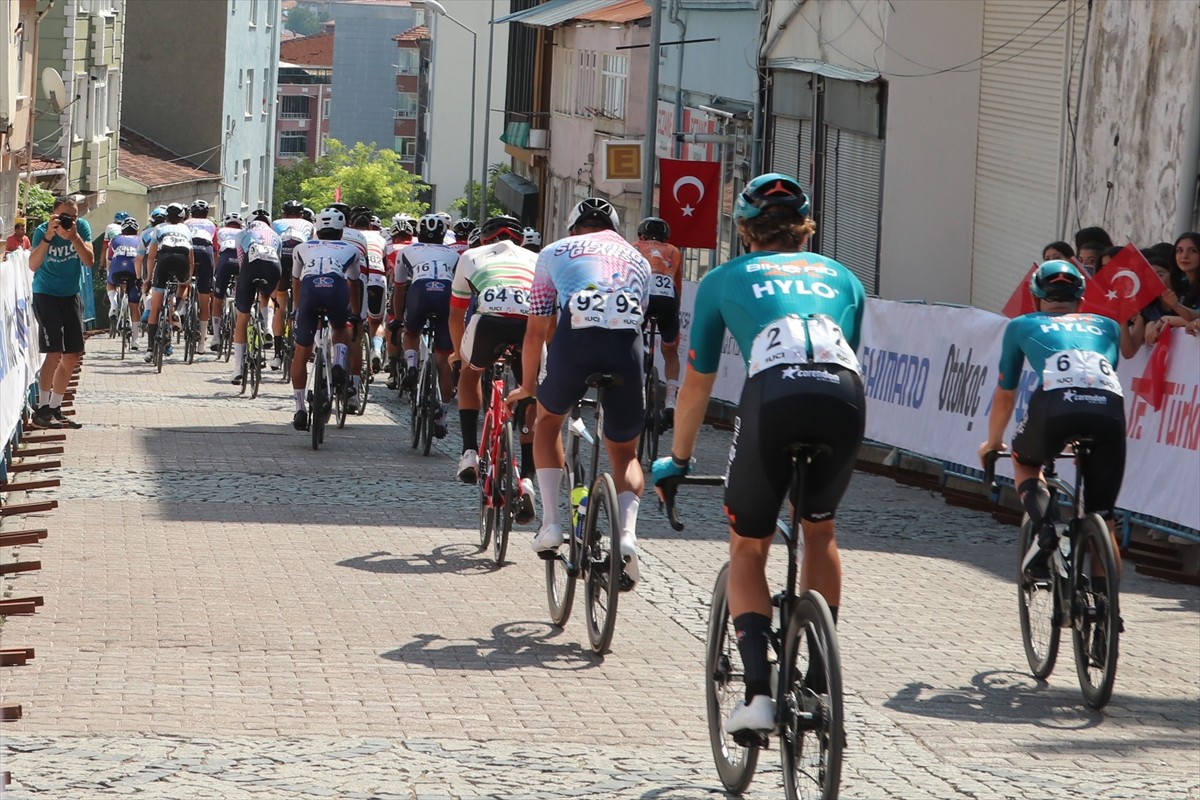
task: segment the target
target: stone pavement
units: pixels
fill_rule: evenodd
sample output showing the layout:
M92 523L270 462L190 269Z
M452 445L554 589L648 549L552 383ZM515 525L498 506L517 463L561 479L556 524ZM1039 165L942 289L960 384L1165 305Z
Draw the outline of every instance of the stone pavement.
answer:
M424 459L408 448L407 407L378 391L366 415L330 432L318 454L290 426L290 389L272 378L257 401L235 396L224 363L166 364L160 376L133 359L120 363L108 339L90 341L76 407L84 428L70 433L56 512L38 520L52 535L26 553L44 566L11 582L15 594L44 594L47 604L33 617L8 619L3 640L38 649L29 666L0 670L0 692L25 704L25 718L0 730L0 756L15 780L5 797L20 798L415 798L704 798L722 795L707 743L701 666L708 595L726 550L718 491L700 488L687 495L686 531L673 533L653 501L644 502L639 525L644 581L635 594L622 596L613 652L601 660L588 651L580 604L562 631L547 624L542 566L518 529L502 570L476 548L475 489L454 483L457 430ZM939 495L858 474L839 517L846 580L841 622L849 745L841 795L846 798L1200 798L1200 591L1127 573L1122 601L1126 625L1115 697L1103 714L1082 706L1068 640L1048 684L1028 677L1015 610L1015 531L982 514L945 506ZM776 749L763 754L749 798L782 797ZM729 434L705 430L700 470L721 468Z

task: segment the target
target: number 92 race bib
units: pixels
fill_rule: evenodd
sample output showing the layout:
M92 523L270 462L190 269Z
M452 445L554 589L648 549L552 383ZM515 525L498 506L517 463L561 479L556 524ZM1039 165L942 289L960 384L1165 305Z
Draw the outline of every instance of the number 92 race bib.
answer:
M604 292L593 289L586 289L572 295L569 301L571 327L575 329L590 328L599 328L611 330L638 330L642 325L644 314L639 297L626 291Z

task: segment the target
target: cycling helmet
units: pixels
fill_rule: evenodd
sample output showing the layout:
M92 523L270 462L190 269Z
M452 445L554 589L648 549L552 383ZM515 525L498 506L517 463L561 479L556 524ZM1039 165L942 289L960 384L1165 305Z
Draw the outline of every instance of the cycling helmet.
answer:
M265 209L259 208L252 212L251 217L251 221L257 221L259 220L270 223L271 219L271 215L269 211Z
M540 249L542 242L542 236L537 230L531 227L524 227L523 234L522 245L525 247L536 247Z
M378 231L382 229L382 224L380 219L378 216L372 215L370 218L370 226L371 230Z
M331 230L341 231L345 229L346 223L346 219L344 213L336 207L327 207L321 211L316 220L316 231Z
M478 227L475 221L469 218L464 217L453 223L452 229L456 236L463 237L467 236L474 228Z
M425 214L417 221L416 234L421 242L432 243L442 243L446 229L446 222L439 214Z
M165 217L169 220L182 220L187 216L188 212L186 208L180 203L169 203L165 209Z
M310 208L304 207L301 213L302 218L310 222L315 221L315 215L314 211Z
M390 235L394 237L409 236L410 238L413 234L413 227L410 221L406 220L397 220L391 227L389 231Z
M638 237L655 240L661 242L667 242L670 237L670 229L668 224L662 219L658 217L647 217L640 222L637 231Z
M445 211L436 212L436 216L442 219L447 229L451 226L452 220L451 214Z
M114 216L114 223L122 223L126 220L130 219L131 215L127 212L123 211L118 211Z
M150 219L152 225L156 225L166 221L166 206L158 206L151 212Z
M305 208L299 200L288 200L283 203L281 211L284 216L300 216Z
M733 215L738 219L750 219L756 217L768 208L780 206L792 209L796 215L808 217L811 209L809 198L796 180L779 173L768 173L755 178L748 183L737 197Z
M128 216L120 223L121 232L127 234L136 234L138 231L140 226L136 219Z
M241 216L238 212L229 212L222 218L222 226L238 225L239 227L243 225L243 220Z
M1033 273L1030 279L1030 291L1035 298L1053 301L1079 301L1083 296L1086 284L1086 280L1075 265L1070 262L1062 260L1052 260L1041 264Z
M522 243L524 238L523 229L518 219L508 215L501 215L488 218L479 229L480 244L491 244L503 238L518 244Z
M615 208L606 200L602 198L590 197L579 202L571 211L567 223L570 230L582 224L597 227L606 227L616 230L620 225L619 217Z
M198 217L206 217L209 212L209 205L206 201L199 199L193 202L190 207L189 210L192 215Z
M330 204L326 207L339 210L348 221L352 217L350 205L338 202L335 202Z
M467 243L468 249L480 246L481 242L480 237L481 232L479 228L475 228L467 235Z

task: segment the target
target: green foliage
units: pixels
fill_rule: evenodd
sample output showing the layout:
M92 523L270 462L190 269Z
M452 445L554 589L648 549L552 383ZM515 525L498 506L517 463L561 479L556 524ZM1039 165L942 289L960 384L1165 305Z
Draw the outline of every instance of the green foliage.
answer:
M315 34L320 30L321 22L318 15L307 9L297 6L288 13L285 28L302 36L307 36Z
M299 198L307 206L317 211L334 202L335 190L341 188L341 202L350 205L367 205L382 219L387 219L396 213L402 212L418 216L426 211L429 205L416 199L422 183L402 166L399 155L391 150L377 148L375 144L358 143L348 149L336 139L326 139L326 153L311 166L312 174L299 181ZM276 199L280 204L290 196L277 194Z
M511 171L510 165L500 163L493 163L488 170L488 188L486 206L486 211L479 211L480 183L472 178L464 188L464 195L456 199L449 204L449 211L459 217L466 216L469 208L475 215L476 221L481 223L489 217L508 213L499 201L496 195L496 189L500 176ZM468 204L468 195L474 199L474 203Z
M314 163L302 157L288 165L277 165L275 169L272 195L277 212L281 207L283 203L292 199L299 199L302 194L302 186L304 181L315 176L317 172Z
M54 194L36 184L30 183L24 183L18 190L19 204L21 215L27 218L27 231L32 232L36 227L47 219L54 205Z

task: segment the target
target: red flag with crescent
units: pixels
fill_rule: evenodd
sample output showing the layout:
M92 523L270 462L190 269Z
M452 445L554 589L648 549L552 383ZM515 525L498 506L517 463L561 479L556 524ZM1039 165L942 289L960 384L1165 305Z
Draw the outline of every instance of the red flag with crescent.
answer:
M1088 280L1081 310L1106 316L1123 324L1162 294L1167 288L1147 260L1133 244L1128 244L1092 277Z
M678 247L716 248L720 191L720 162L659 159L660 188L659 193L659 215L671 228L671 243Z
M1029 287L1030 278L1039 265L1035 262L1022 279L1003 308L1001 313L1008 318L1012 318L1034 312L1036 308Z
M1162 406L1167 390L1167 382L1166 378L1169 366L1171 327L1164 328L1155 344L1142 376L1134 380L1134 393L1143 396L1155 410L1159 410Z

